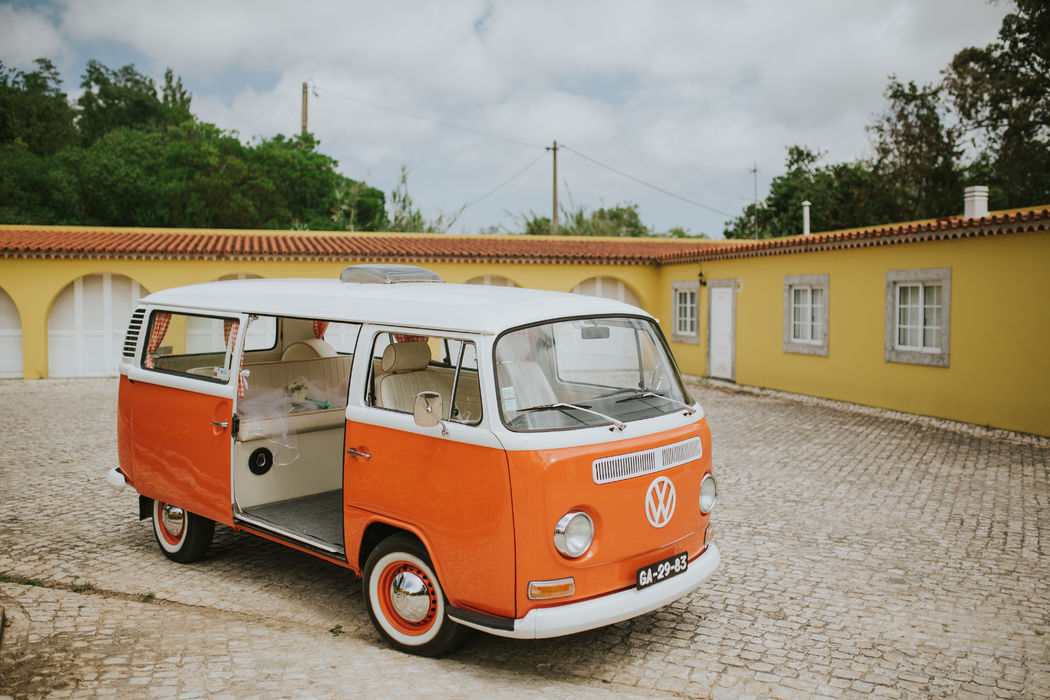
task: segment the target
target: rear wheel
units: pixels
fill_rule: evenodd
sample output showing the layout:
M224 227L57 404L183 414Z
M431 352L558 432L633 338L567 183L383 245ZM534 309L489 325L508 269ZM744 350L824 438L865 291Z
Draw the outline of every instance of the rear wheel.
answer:
M155 536L161 549L168 558L179 563L189 563L199 560L205 556L211 544L214 533L214 522L185 510L154 499L153 506L153 523Z
M380 542L368 557L364 570L363 587L364 599L372 622L383 637L401 651L423 656L435 656L446 652L458 643L464 631L462 627L447 617L448 604L425 548L415 539L402 535L394 535Z

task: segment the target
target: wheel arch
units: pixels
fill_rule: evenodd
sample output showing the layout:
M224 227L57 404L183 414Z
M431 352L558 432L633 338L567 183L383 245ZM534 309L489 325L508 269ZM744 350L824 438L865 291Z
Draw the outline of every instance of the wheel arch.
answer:
M370 554L380 542L394 535L405 535L417 541L423 547L431 561L436 573L441 577L441 573L433 553L433 549L419 531L410 526L381 520L370 522L363 533L357 559L358 568L363 572L366 563Z
M365 526L361 536L356 562L348 559L348 563L352 566L356 563L357 571L363 574L368 558L379 543L388 537L396 535L404 535L417 541L423 548L435 573L438 577L444 592L450 603L456 607L459 603L459 591L450 589L447 584L448 578L444 569L440 551L422 529L413 524L376 515L373 515L371 521Z

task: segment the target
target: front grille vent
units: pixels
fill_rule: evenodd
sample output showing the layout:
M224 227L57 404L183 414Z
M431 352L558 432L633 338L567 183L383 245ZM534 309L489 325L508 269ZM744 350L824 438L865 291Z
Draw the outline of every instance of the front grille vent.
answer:
M664 446L643 451L599 459L593 462L593 479L596 484L609 483L666 470L700 458L702 454L702 444L700 438L695 437L690 439Z
M123 356L134 360L145 312L145 309L140 307L133 312L126 334L123 349Z

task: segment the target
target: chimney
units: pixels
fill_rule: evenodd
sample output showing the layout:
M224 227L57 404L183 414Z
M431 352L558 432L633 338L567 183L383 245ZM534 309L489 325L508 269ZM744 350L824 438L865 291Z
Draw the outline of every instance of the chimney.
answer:
M980 218L988 216L988 186L967 186L964 191L964 218Z
M807 201L802 201L803 213L803 235L810 235L810 210L811 202Z

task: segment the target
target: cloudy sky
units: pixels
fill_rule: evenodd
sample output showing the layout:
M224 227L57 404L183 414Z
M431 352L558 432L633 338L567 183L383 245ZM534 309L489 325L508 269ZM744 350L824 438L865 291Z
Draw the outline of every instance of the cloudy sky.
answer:
M472 234L492 226L518 231L526 214L551 214L552 158L544 148L555 140L571 149L558 151L559 196L563 205L588 208L638 203L643 222L661 232L677 225L715 237L753 196L755 162L759 197L782 169L788 144L801 144L826 151L831 162L866 156L871 146L864 128L882 108L888 75L919 82L934 81L958 49L991 43L1010 4L969 0L726 0L435 1L265 0L149 2L138 0L0 1L0 59L5 65L31 69L34 57L51 57L63 74L65 90L75 99L85 63L93 58L114 69L128 63L159 80L170 66L193 95L192 110L202 119L251 139L299 131L302 82L310 83L309 127L345 174L389 193L396 187L402 165L409 168L409 192L428 219L469 204L453 230Z

